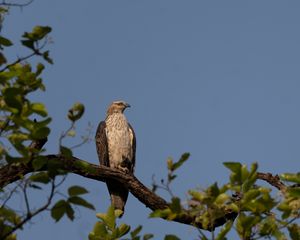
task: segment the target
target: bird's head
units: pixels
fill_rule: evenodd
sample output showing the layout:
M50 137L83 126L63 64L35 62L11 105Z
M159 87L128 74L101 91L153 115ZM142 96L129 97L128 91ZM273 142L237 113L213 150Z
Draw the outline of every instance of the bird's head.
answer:
M107 113L107 115L114 113L123 113L126 108L130 107L130 105L124 101L115 101L113 102L112 102L108 108Z

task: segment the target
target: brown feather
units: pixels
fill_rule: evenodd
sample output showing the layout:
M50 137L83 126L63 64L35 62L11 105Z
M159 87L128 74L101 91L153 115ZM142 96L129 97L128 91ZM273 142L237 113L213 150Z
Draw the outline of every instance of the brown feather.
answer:
M108 145L107 141L105 127L106 129L106 123L103 121L102 120L99 124L97 129L95 138L96 142L96 146L99 160L100 164L105 166L109 167L109 158L108 149Z
M96 134L96 138L95 136L97 151L98 155L100 164L105 166L112 167L110 164L108 142L106 129L107 127L106 122L102 121L99 125ZM123 211L128 197L128 190L125 186L121 184L116 180L108 180L107 183L107 187L111 197L111 201L115 208L115 209L119 209ZM128 123L129 128L132 133L132 159L128 159L129 161L128 169L130 173L133 173L135 164L136 142L135 132L130 124ZM110 112L110 109L114 109L114 107L110 107L108 111L108 115L113 114L116 110L116 109ZM121 113L123 112L121 109Z

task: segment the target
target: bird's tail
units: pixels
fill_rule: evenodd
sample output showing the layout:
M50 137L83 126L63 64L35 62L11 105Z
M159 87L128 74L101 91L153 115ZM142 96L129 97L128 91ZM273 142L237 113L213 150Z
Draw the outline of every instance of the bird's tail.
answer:
M108 190L110 194L111 200L111 202L115 209L118 209L123 211L123 212L120 216L121 218L123 214L125 206L128 196L128 190L124 185L119 183L120 182L110 180L107 184Z

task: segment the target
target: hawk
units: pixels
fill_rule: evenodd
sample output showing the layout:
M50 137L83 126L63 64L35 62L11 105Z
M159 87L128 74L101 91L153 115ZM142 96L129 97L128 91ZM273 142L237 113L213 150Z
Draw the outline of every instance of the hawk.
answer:
M105 121L101 121L98 126L95 138L97 151L99 159L101 165L120 170L126 173L133 173L135 165L136 141L134 130L128 122L124 114L124 110L130 106L129 104L123 101L115 101L108 107ZM124 207L128 197L128 189L116 180L108 180L106 183L111 198L111 202L115 209L121 209L124 213Z

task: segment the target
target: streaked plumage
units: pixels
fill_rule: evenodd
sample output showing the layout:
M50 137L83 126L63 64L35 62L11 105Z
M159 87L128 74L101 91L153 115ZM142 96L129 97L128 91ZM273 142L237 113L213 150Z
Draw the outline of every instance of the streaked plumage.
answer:
M136 140L134 131L123 113L126 108L131 106L123 101L115 101L108 107L106 119L99 124L96 134L96 145L100 164L109 167L118 169L127 173L133 173L135 164ZM110 179L107 183L108 190L110 194L112 203L116 209L124 210L124 207L128 197L128 189L118 182Z

